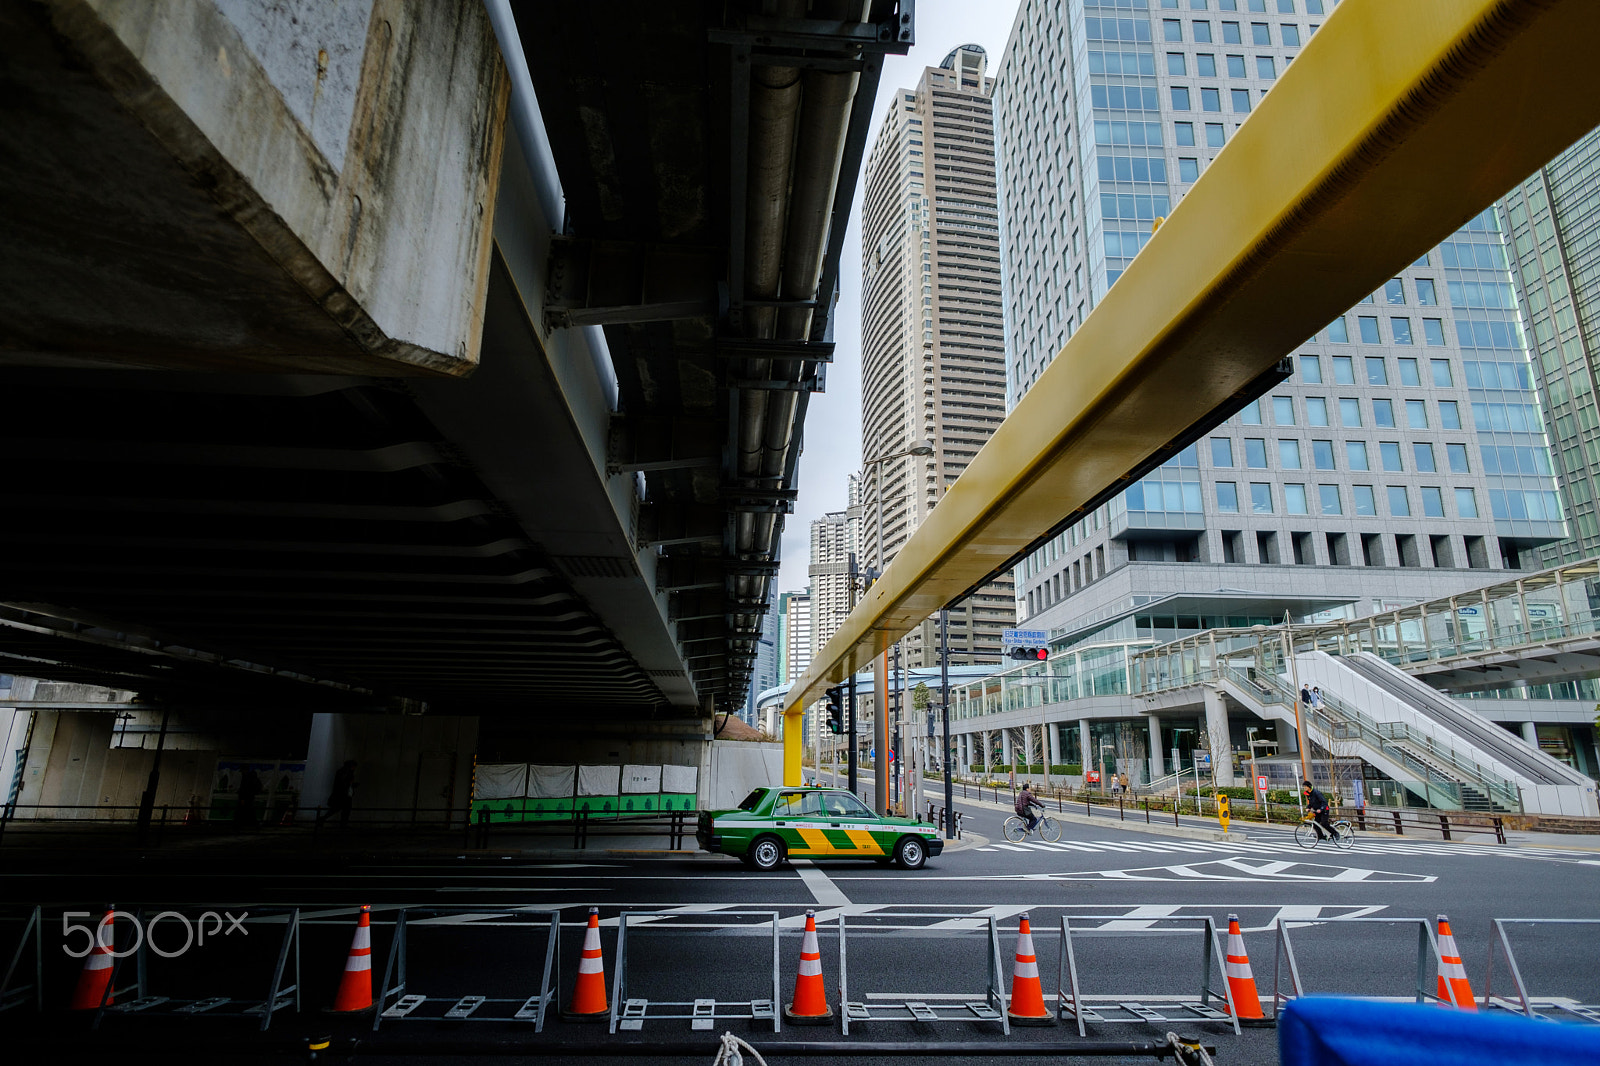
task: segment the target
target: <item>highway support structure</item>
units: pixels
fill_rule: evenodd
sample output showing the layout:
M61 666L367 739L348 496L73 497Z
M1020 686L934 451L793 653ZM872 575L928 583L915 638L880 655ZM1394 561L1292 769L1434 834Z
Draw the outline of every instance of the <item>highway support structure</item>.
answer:
M797 717L827 687L864 666L930 614L967 594L1103 503L1282 379L1280 361L1301 342L1600 122L1600 99L1587 90L1588 43L1600 32L1600 5L1581 0L1535 5L1498 0L1453 0L1425 5L1346 0L1313 39L995 433L789 692L785 709L785 783L800 782L801 750ZM1478 149L1483 129L1503 131L1494 154Z

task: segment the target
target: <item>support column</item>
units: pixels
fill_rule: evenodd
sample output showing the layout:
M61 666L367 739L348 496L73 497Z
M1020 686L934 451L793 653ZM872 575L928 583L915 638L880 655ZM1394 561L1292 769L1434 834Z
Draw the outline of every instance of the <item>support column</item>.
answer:
M1231 787L1234 783L1227 713L1224 698L1220 691L1207 687L1204 691L1207 730L1212 752L1215 780L1219 787Z
M1538 741L1536 725L1533 721L1527 721L1520 724L1520 728L1522 737L1526 742L1536 748L1538 747Z
M1010 728L1001 729L1001 748L1003 764L1014 767L1016 761L1013 754L1013 747Z
M1090 748L1091 737L1089 719L1080 719L1078 723L1080 744L1080 757L1081 771L1086 774L1095 764L1095 755Z
M1062 763L1060 748L1059 728L1054 723L1048 723L1044 726L1048 737L1048 763L1053 765Z
M1276 736L1279 746L1278 754L1282 755L1297 754L1299 750L1297 732L1291 723L1277 719L1274 723L1276 730Z
M1160 721L1157 715L1149 714L1147 720L1149 739L1151 780L1153 781L1165 775L1165 762L1161 745L1161 736Z

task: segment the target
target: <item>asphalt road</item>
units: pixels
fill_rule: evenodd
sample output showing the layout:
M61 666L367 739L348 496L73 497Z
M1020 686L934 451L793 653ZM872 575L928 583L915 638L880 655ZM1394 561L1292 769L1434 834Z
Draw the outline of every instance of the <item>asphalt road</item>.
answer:
M58 1003L81 964L63 955L62 911L97 911L108 898L148 919L164 908L195 918L202 909L251 917L170 959L148 956L146 992L180 998L263 999L285 928L271 906L301 907L300 971L305 1012L283 1015L264 1036L246 1019L173 1016L170 1003L140 1015L108 1016L96 1038L114 1042L123 1056L148 1040L172 1057L206 1058L222 1040L233 1053L286 1051L281 1061L304 1061L303 1039L322 1032L336 1036L334 1061L392 1061L407 1046L449 1051L566 1048L560 1059L611 1041L702 1042L709 1062L715 1045L682 1018L696 998L718 1000L715 1032L731 1031L755 1043L773 1064L801 1060L774 1047L781 1040L841 1040L840 1025L802 1028L732 1017L773 996L775 915L778 1000L791 998L805 911L818 917L827 996L865 1004L871 1019L851 1023L851 1041L973 1041L1015 1054L1031 1042L1077 1040L1076 1027L1014 1029L1009 1038L965 1005L984 1002L991 972L989 922L995 923L1004 987L1009 983L1019 917L1030 916L1046 996L1060 988L1061 922L1070 915L1080 996L1104 1020L1087 1025L1090 1040L1160 1040L1169 1029L1216 1045L1218 1063L1275 1063L1275 1034L1202 1019L1188 1009L1205 981L1220 991L1218 960L1203 956L1205 917L1225 931L1229 913L1241 920L1260 995L1271 997L1279 922L1361 918L1365 921L1289 927L1304 991L1409 998L1417 982L1417 925L1379 923L1448 915L1475 991L1482 995L1493 918L1589 918L1600 879L1600 850L1586 837L1556 849L1364 836L1352 850L1300 850L1286 832L1249 825L1247 841L1197 840L1133 831L1121 823L1067 824L1060 843L1007 845L999 832L1004 811L965 804L967 833L982 836L912 872L865 863L800 861L768 875L715 855L648 857L601 852L570 859L443 855L315 866L277 853L245 866L200 855L158 855L109 871L67 862L0 863L0 900L45 905L45 982ZM588 906L600 907L608 987L623 955L627 997L650 1000L641 1029L611 1037L603 1026L551 1022L537 1037L524 1022L438 1020L458 996L489 996L477 1017L504 1019L538 990L549 941L546 908L560 911L559 998L568 997ZM459 907L453 914L408 913L407 991L431 997L412 1017L370 1036L370 1018L326 1017L351 933L350 906L373 904L375 986L390 958L396 912L405 907ZM1517 958L1533 993L1570 1003L1600 1003L1600 971L1592 965L1600 927L1515 928ZM0 1013L0 1026L18 1040L83 1041L82 1018ZM185 943L181 921L168 917L156 940L169 953ZM928 1003L943 1020L907 1021L906 1002ZM625 953L617 949L620 911L657 912L630 916ZM841 969L838 929L844 920L848 967ZM1493 991L1509 991L1502 962ZM1160 1019L1136 1020L1129 1002Z

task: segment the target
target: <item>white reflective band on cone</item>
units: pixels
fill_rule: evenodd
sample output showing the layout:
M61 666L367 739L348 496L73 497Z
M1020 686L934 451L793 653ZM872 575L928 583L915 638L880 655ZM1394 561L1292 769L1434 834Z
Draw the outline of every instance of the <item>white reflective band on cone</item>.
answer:
M1014 973L1014 977L1018 978L1035 979L1039 979L1039 973L1037 962L1033 960L1023 961L1019 959L1015 966Z

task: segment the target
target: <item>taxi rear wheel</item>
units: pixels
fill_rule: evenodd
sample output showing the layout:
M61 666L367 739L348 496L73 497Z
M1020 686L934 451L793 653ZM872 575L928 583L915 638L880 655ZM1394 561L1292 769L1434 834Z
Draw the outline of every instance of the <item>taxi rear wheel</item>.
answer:
M748 863L757 870L770 871L779 867L785 859L785 849L781 840L773 836L763 836L754 841L747 852Z
M901 839L896 848L896 859L903 868L910 870L920 869L925 863L927 855L925 846L920 838L907 836Z

